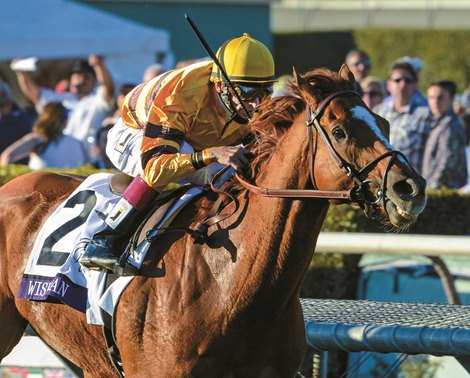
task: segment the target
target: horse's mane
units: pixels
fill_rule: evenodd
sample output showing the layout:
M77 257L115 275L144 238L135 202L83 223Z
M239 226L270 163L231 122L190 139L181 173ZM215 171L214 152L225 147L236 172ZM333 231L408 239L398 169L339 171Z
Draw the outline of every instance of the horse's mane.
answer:
M250 177L255 178L262 171L265 164L274 151L282 136L294 122L295 118L305 110L306 104L300 88L293 81L288 87L288 91L292 94L288 96L277 97L265 100L261 105L258 115L255 119L250 122L250 130L254 137L254 141L250 149L254 156L251 166ZM306 73L303 77L305 81L309 82L312 87L312 91L311 95L316 98L317 103L330 94L339 91L352 89L352 83L343 79L339 74L325 68L318 68Z
M251 163L249 175L254 178L261 172L263 167L273 153L282 137L293 123L297 116L303 112L305 108L305 103L300 96L284 96L265 100L261 105L259 111L255 117L250 123L250 131L253 136L253 140L249 147L254 157Z

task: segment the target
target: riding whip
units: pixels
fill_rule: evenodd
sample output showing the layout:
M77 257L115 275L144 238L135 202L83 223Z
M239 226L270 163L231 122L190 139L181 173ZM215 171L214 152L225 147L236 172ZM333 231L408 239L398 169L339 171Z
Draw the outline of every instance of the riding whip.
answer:
M231 88L237 99L240 103L244 111L251 121L252 117L241 98L241 97L236 90L234 85L229 78L224 68L217 57L213 52L203 36L202 35L197 27L189 16L185 13L185 17L192 29L207 52L215 64L216 64L230 88Z

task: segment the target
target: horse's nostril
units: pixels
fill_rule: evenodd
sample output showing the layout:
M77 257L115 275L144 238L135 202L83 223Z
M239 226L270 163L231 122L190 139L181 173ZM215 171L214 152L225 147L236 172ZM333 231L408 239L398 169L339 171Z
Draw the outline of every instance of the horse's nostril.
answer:
M393 185L393 188L396 194L403 198L404 197L410 197L414 196L417 191L416 189L416 185L414 181L410 179L406 179L408 180L402 180L398 182Z

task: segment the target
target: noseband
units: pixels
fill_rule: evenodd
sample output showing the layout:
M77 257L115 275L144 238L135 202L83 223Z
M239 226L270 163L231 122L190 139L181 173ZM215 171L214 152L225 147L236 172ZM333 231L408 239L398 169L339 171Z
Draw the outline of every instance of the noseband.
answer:
M313 190L307 190L287 189L283 190L263 188L249 183L237 175L238 179L242 185L252 192L256 194L268 197L299 198L314 198L337 199L349 202L355 202L364 204L366 215L373 218L377 206L380 202L385 207L387 177L392 165L399 155L407 161L406 157L400 152L395 150L389 151L379 156L362 168L358 170L349 163L336 151L327 134L320 124L319 121L324 110L333 99L339 96L360 96L356 91L348 90L333 93L323 99L314 112L308 105L307 110L308 117L306 123L308 132L310 156L310 178L314 188ZM314 176L315 147L314 128L323 139L331 155L335 160L342 171L353 180L355 186L348 190L338 191L330 191L318 190ZM374 180L366 179L367 175L380 161L389 156L391 157L384 172L382 186ZM377 187L376 198L368 198L367 193L371 187Z

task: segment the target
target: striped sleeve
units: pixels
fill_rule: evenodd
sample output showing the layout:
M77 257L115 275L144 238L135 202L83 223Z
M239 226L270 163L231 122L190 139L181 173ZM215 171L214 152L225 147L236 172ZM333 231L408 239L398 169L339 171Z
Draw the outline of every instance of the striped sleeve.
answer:
M143 176L144 180L151 186L156 189L160 189L166 186L170 183L178 181L192 174L196 169L190 154L180 154L179 151L185 134L180 131L166 127L150 124L145 129L141 150L142 167L144 167ZM202 156L206 165L211 163L208 152L204 150Z

